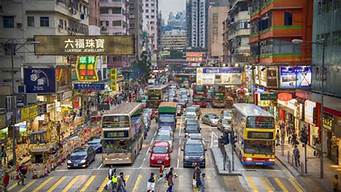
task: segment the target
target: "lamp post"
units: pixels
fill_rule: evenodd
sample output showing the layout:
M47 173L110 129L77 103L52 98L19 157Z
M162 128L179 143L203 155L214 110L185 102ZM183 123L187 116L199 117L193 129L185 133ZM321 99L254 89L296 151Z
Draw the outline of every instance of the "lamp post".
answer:
M320 117L320 127L321 131L320 142L320 178L322 179L324 176L324 169L323 150L323 138L324 132L323 123L323 114L324 94L325 74L326 71L325 66L325 53L326 43L325 39L322 39L322 41L304 41L300 39L294 39L293 38L292 43L297 44L309 43L314 44L318 46L322 46L322 60L321 79L321 94Z

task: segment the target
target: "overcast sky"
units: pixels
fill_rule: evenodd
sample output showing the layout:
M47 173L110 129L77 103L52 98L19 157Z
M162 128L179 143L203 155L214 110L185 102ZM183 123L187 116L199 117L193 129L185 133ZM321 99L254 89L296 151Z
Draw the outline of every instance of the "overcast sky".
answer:
M176 12L185 10L186 2L186 0L159 0L159 7L161 11L163 19L164 17L165 21L167 21L169 13L171 12L176 13Z

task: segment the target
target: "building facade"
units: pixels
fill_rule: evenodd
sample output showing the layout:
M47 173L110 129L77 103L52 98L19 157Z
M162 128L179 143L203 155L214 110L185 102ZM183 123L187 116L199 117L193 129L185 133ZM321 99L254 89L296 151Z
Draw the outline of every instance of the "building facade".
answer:
M135 41L135 46L136 58L140 58L142 52L143 40L143 7L142 0L136 0L132 1L130 0L129 3L129 33L130 35L134 35Z
M242 66L248 63L248 61L250 54L249 38L250 32L250 16L248 11L250 4L250 0L229 0L230 8L228 11L228 15L225 22L228 31L226 31L227 35L227 40L226 45L228 54L227 63L233 66Z
M162 33L161 36L161 40L160 49L163 50L169 50L171 49L182 50L186 49L187 45L187 40L186 31L184 30L173 30L171 31L167 31Z
M158 22L160 22L159 17L159 5L158 0L143 0L143 31L145 31L146 32L148 37L148 41L150 45L150 47L149 47L151 51L155 51L158 50L159 32L159 27Z
M193 48L198 48L207 49L208 39L208 28L207 30L208 24L208 0L187 0L186 5L186 13L188 37L188 46L192 47Z
M228 2L226 1L218 1L214 3L213 3L209 6L208 13L208 30L208 43L208 55L210 58L214 58L221 62L223 61L223 40L224 26L222 25L227 16L228 6Z
M89 25L98 26L100 26L100 0L91 0L93 1L89 1Z
M100 12L101 32L102 34L111 35L125 35L129 33L129 22L128 5L128 1L126 0L117 1L113 0L107 0L103 1L100 1Z

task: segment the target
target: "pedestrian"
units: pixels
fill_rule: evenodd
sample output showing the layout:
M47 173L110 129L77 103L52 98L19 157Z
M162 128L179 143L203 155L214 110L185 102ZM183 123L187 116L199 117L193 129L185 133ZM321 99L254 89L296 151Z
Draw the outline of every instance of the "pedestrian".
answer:
M116 172L114 172L111 180L112 182L112 192L117 192L118 190L118 180L119 178L116 174Z
M338 186L338 176L336 173L333 178L333 191L336 192L337 192L339 187Z
M164 165L162 164L159 169L159 175L161 179L163 176L164 169Z
M199 189L201 186L201 171L200 167L198 163L196 163L195 166L193 175L193 179L195 179L196 183L196 187Z
M200 192L205 192L205 173L202 174L201 185Z
M5 172L5 176L4 174L2 182L3 184L4 192L7 192L7 187L9 183L10 177L8 172L6 170Z
M154 173L152 172L150 175L149 179L147 181L147 192L155 192L155 183L156 181Z
M166 192L171 192L173 191L174 179L175 178L172 178L177 176L173 173L174 169L175 168L171 167L169 172L167 173L166 178L168 187Z
M25 180L24 174L22 173L21 169L18 169L18 180L17 184L20 185L20 184L24 186L25 184L24 180Z
M280 133L278 129L276 132L276 146L279 146L280 144Z
M124 173L122 172L120 172L118 179L117 188L117 192L126 192L125 186L126 188L126 182L124 177Z
M106 185L105 186L106 191L107 190L111 187L113 186L112 183L112 178L115 172L116 175L116 169L113 169L113 166L109 166L111 167L108 169L108 181Z
M294 161L295 159L295 165L296 167L300 166L300 153L298 148L296 144L293 151Z

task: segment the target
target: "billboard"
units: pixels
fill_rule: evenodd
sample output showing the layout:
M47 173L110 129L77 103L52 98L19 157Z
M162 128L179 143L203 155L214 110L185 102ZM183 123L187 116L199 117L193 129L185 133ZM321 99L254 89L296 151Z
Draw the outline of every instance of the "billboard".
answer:
M309 88L311 85L311 79L312 71L311 66L280 66L280 88L288 89L293 88Z
M240 67L206 67L202 68L197 68L197 73L196 78L197 76L197 81L196 81L198 85L240 85L242 82L242 68Z
M24 83L26 87L26 93L52 93L56 92L56 80L55 69L51 68L25 68L24 71Z
M80 56L79 58L78 56L76 72L78 81L85 82L91 82L98 81L99 79L97 73L97 60L98 60L96 56Z
M205 57L204 59L205 53L203 52L186 52L186 61L189 62L199 63L204 61Z
M111 35L109 36L105 35L93 36L71 35L37 35L33 38L39 43L35 44L35 54L38 55L101 55L134 55L134 40L133 36L121 35Z

